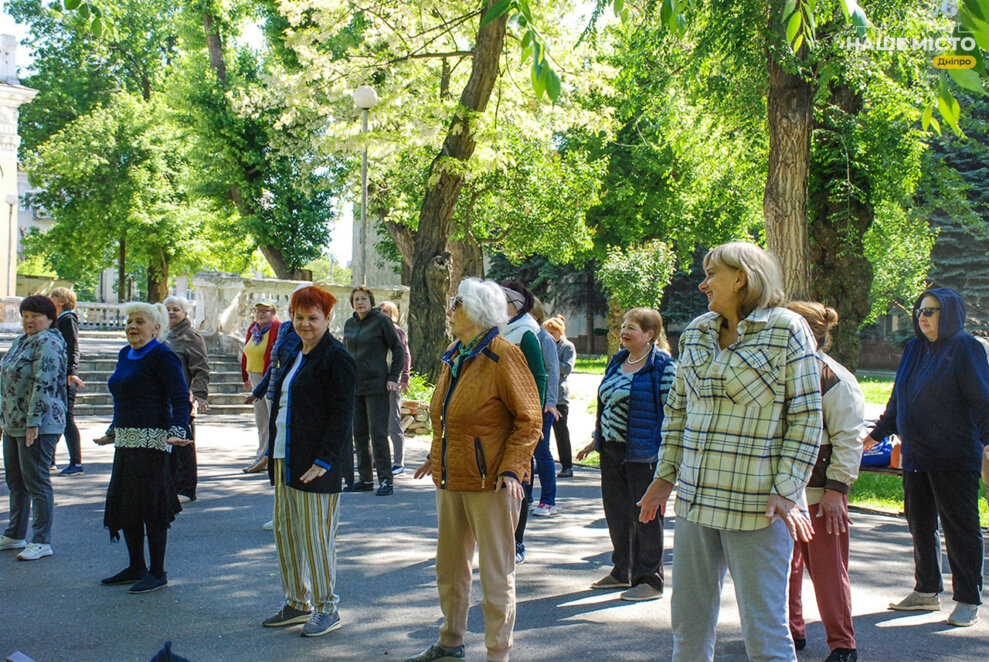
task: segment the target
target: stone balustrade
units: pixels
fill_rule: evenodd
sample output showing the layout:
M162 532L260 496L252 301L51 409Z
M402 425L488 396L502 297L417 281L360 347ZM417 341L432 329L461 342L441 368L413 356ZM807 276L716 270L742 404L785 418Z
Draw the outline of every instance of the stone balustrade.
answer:
M231 274L215 272L200 272L190 279L197 305L193 324L205 338L209 347L215 352L238 356L242 349L247 329L253 319L253 307L259 299L273 300L280 320L288 320L288 306L292 293L301 285L309 285L308 281L295 281L264 278L244 278ZM330 332L341 339L345 321L354 313L348 301L352 285L320 284L339 301L331 313ZM407 287L372 287L376 302L391 300L397 304L402 316L400 323L404 325L407 315L409 296Z

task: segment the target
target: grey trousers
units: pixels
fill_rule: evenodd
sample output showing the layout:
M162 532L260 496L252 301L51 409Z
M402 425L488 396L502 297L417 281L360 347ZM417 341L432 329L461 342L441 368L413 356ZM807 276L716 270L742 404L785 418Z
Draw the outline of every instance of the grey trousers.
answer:
M404 433L401 423L401 403L402 397L400 391L391 391L389 394L390 405L389 424L388 432L392 447L393 466L404 466Z
M9 490L10 524L3 534L13 539L22 540L26 538L29 518L33 509L33 529L31 543L50 544L54 505L53 491L50 476L50 471L59 434L41 434L31 446L27 446L25 437L15 437L3 434L3 454L6 484Z
M754 662L797 662L797 657L788 627L788 576L793 544L784 523L778 518L766 528L753 531L727 531L705 527L677 517L675 527L672 595L673 662L697 662L714 660L716 633L722 587L726 569L732 573L747 656Z

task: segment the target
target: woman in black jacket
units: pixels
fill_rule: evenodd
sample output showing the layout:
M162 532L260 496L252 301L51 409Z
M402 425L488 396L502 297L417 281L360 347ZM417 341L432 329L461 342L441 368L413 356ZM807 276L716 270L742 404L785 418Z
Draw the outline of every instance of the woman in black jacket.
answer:
M366 286L358 285L351 292L350 301L355 313L344 325L344 342L353 357L357 367L357 385L353 424L353 438L358 457L359 480L354 482L353 491L369 491L373 489L372 458L379 481L378 496L384 496L393 494L393 477L388 432L390 405L389 393L400 389L399 380L405 361L405 350L391 320L375 307L373 292ZM390 366L386 360L389 349L393 353Z
M79 342L79 320L74 310L77 300L76 295L70 288L59 287L52 290L50 298L55 306L57 318L54 326L61 334L66 344L67 356L67 376L66 423L64 436L69 454L69 465L58 474L64 476L85 473L81 461L81 448L79 431L74 419L73 413L77 390L86 386L78 375L78 366L80 357Z
M356 380L355 363L343 345L328 332L330 312L336 300L331 294L312 286L296 291L291 298L290 313L295 331L303 341L286 370L277 376L269 425L268 472L275 489L274 529L285 602L277 612L262 623L269 628L305 622L302 636L320 636L340 627L335 586L335 541L341 485L343 455L347 454Z

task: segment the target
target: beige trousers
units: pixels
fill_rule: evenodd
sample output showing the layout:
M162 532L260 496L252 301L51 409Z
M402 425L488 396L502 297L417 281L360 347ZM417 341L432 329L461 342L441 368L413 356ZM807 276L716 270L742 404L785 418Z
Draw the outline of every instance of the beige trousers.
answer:
M507 662L512 644L515 619L515 544L514 533L520 514L519 501L510 498L506 490L478 492L468 492L437 489L438 534L436 568L438 590L444 619L438 643L446 648L463 644L470 602L471 566L475 548L477 549L482 591L482 607L485 623L485 639L488 662Z
M259 442L257 454L255 459L259 460L265 456L267 450L269 438L269 421L270 409L269 402L266 396L262 396L253 403L255 420L258 432ZM263 373L257 373L249 372L248 376L253 391L264 377Z

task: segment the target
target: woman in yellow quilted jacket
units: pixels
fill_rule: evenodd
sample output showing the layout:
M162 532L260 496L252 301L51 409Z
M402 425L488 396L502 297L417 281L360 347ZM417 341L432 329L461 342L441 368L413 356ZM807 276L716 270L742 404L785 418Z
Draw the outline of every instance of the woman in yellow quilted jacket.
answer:
M531 456L541 433L542 411L538 390L521 350L500 336L499 328L508 322L503 291L496 283L468 277L460 285L447 313L455 341L442 357L442 372L429 407L434 436L428 459L414 474L417 479L431 474L437 487L438 536L436 569L440 604L444 617L438 641L406 662L460 659L465 657L464 639L470 602L471 562L476 545L482 582L487 660L497 662L509 661L515 617L515 530L524 493L520 482L529 472Z

